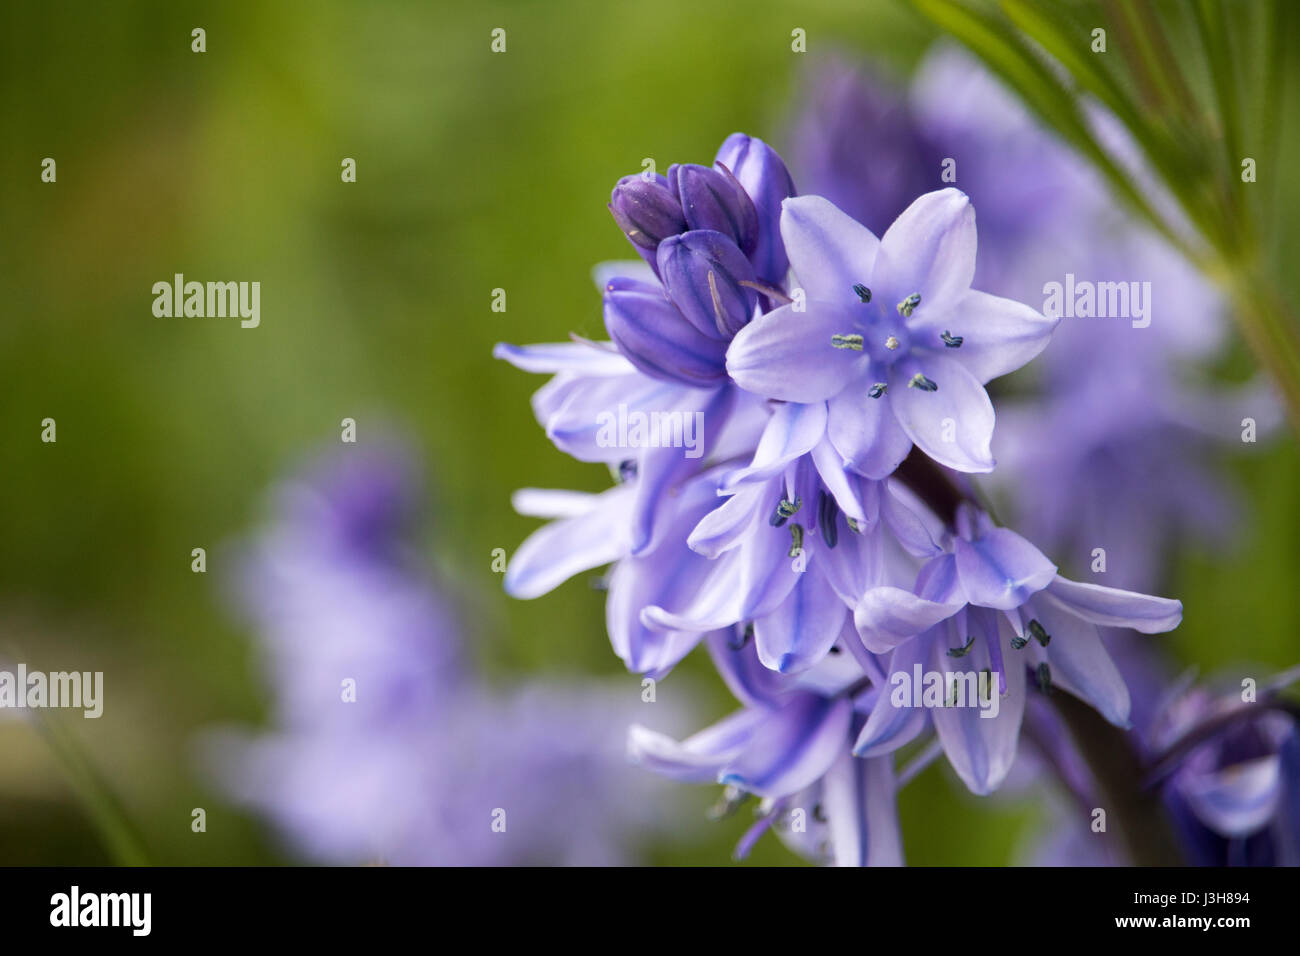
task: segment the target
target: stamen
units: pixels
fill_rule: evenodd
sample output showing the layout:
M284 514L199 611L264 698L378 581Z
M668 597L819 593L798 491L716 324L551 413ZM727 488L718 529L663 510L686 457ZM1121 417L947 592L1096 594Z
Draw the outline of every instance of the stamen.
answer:
M936 392L938 387L936 383L928 378L922 372L917 372L908 383L908 387L918 388L923 391L930 392Z
M1052 638L1039 621L1033 619L1028 622L1027 629L1031 636L1037 640L1041 646L1046 647Z
M1039 688L1044 694L1050 694L1052 690L1050 666L1045 662L1038 664L1035 674L1036 681Z
M824 491L819 491L818 520L819 528L828 548L832 549L836 546L838 538L838 530L836 520L839 513L839 507L833 496L828 494Z
M799 511L802 505L802 501L800 496L796 495L793 502L783 498L778 504L770 520L771 527L781 527L787 519L791 517Z
M1029 639L1019 635L1013 635L1010 640L1010 645L1015 650L1021 650L1029 643Z
M876 399L880 398L887 390L887 384L882 382L877 382L871 386L868 393L871 398Z
M857 534L862 534L862 527L856 519L846 516L846 521L851 531Z
M853 286L853 290L858 296L863 303L869 303L872 298L871 290L863 284L859 283Z
M897 337L890 335L885 341L885 347L890 350L898 350L900 343Z
M897 305L897 310L900 315L904 317L910 317L915 308L920 304L921 298L920 293L913 293Z
M794 558L799 556L803 549L804 528L798 524L792 524L790 528L792 539L792 546L788 553L789 557Z
M941 334L941 339L946 347L951 348L957 348L961 346L964 340L963 336L953 336L948 330L944 330Z
M832 336L832 347L839 349L849 349L858 351L862 351L864 346L863 336L859 334L836 334Z
M964 656L969 652L975 641L974 635L969 635L964 646L953 648L949 648L947 652L948 656L955 658L959 658Z

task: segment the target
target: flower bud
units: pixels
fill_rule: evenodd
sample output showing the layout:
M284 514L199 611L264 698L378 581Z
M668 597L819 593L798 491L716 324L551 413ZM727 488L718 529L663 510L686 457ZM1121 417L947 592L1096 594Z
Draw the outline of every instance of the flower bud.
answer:
M741 282L755 282L755 274L748 259L728 236L712 230L694 230L669 238L660 244L657 255L658 270L669 297L690 323L707 337L727 341L751 320L757 302L757 292Z
M796 195L794 184L782 158L766 142L740 133L729 136L719 149L715 162L730 171L750 198L756 210L758 228L755 244L749 255L758 276L767 283L778 286L783 285L788 269L788 262L780 234L781 205L783 200Z
M675 170L681 204L688 230L713 230L727 236L747 255L751 252L758 238L759 223L754 205L742 186L730 172L697 165L683 164Z
M696 387L712 386L726 380L725 342L704 335L688 322L657 285L624 278L615 278L608 283L604 295L604 315L607 331L624 356L640 370L656 378Z
M686 230L686 223L681 206L674 192L670 191L666 178L660 175L648 180L639 174L621 178L612 191L609 208L620 229L649 263L654 266L654 253L661 240Z

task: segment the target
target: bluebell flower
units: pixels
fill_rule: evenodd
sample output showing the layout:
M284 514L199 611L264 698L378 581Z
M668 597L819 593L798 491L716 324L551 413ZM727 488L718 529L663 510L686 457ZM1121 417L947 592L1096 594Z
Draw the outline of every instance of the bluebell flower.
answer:
M1130 702L1127 686L1101 640L1100 627L1126 627L1148 634L1169 631L1180 623L1182 609L1179 601L1071 581L1058 575L1056 566L1024 538L1005 528L996 527L987 515L965 504L959 509L955 531L944 552L924 563L912 591L888 585L866 591L855 611L855 626L868 652L890 655L889 674L911 674L916 667L945 675L961 671L988 671L1002 698L996 717L989 718L977 708L919 707L884 697L878 700L855 749L866 756L890 751L913 740L932 723L953 768L973 792L987 795L1002 783L1014 762L1030 672L1039 689L1059 687L1087 702L1113 724L1128 726Z
M993 408L983 384L1024 365L1044 348L1056 323L1026 305L971 289L976 250L975 215L967 196L955 189L944 189L921 196L900 215L880 239L819 196L806 196L784 202L780 232L805 301L781 306L753 321L738 333L727 352L727 370L740 387L770 398L799 403L827 403L826 434L850 467L872 478L893 472L914 443L938 463L966 472L992 471Z
M897 814L897 784L891 756L862 760L850 754L853 737L862 721L859 700L870 683L853 659L846 654L797 679L772 673L759 661L754 644L725 631L709 638L708 647L717 669L744 708L681 742L642 727L633 727L628 746L633 759L654 771L681 782L720 783L732 788L733 799L743 794L759 797L758 820L743 837L736 854L743 857L761 834L773 828L797 850L815 860L846 866L903 864L901 834Z

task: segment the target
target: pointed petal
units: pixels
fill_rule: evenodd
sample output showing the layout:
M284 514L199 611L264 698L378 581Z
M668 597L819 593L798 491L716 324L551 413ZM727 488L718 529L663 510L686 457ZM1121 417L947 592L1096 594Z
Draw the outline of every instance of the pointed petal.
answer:
M817 299L851 305L859 302L853 286L859 283L871 286L879 241L869 230L820 196L802 196L782 202L781 233L789 260L800 285L805 291L809 300Z
M715 162L728 168L751 198L758 214L759 226L756 244L750 256L759 277L769 282L781 282L786 276L788 262L779 231L782 201L795 194L795 188L785 164L775 150L759 139L736 133L728 137L717 153Z
M975 214L967 195L954 188L946 188L920 196L896 219L881 239L876 282L902 297L918 292L923 297L916 313L949 311L969 289L975 270L976 244Z
M1050 595L1084 620L1101 626L1128 627L1143 633L1160 633L1175 629L1182 620L1182 605L1180 601L1158 597L1092 584L1077 582L1058 576L1052 581L1047 590Z
M812 694L799 694L777 711L769 712L756 728L741 754L724 767L718 782L731 784L764 797L781 797L797 792L822 777L840 752L846 747L852 712L852 702L843 697L832 700Z
M914 557L929 558L941 553L942 549L937 542L938 529L930 527L913 502L900 497L897 482L888 481L880 500L880 513L885 525L902 547Z
M967 369L979 382L984 383L1019 369L1038 355L1047 345L1060 319L1049 319L1028 305L975 290L967 290L950 312L929 313L919 309L912 327L913 341L924 340L932 347L940 347L942 332L962 338L961 346L949 350L948 354Z
M683 782L712 782L725 765L743 749L751 739L755 729L766 715L763 711L747 709L733 713L716 724L681 742L639 725L629 728L628 753L632 761L667 777Z
M893 473L911 449L912 441L901 427L892 409L889 394L872 399L863 388L851 387L843 390L829 401L827 435L836 449L845 459L849 468L869 478L882 479ZM887 373L882 373L882 378L887 378Z
M688 546L698 553L713 559L742 543L758 521L769 496L769 484L756 483L743 486L706 515L691 532L687 540Z
M995 421L992 404L981 383L959 363L939 355L923 353L898 362L889 372L888 395L892 409L907 436L935 461L959 471L974 473L990 472L994 466L990 445ZM908 386L917 373L923 374L939 387L934 392Z
M827 437L823 438L811 451L811 458L823 483L834 498L839 509L854 520L864 524L868 521L864 507L856 487L857 481L846 472L843 460Z
M582 514L552 522L542 527L523 542L510 560L503 585L510 596L522 599L532 599L548 592L575 574L616 561L626 553L629 541L621 531L626 525L624 515L628 502L626 488L620 487L601 494L599 505Z
M603 348L596 343L582 342L563 342L520 346L499 342L493 349L494 357L508 362L521 370L537 373L556 373L566 371L579 371L596 375L610 375L625 374L634 370L628 360L611 347Z
M822 574L811 569L802 573L798 582L787 597L773 612L754 621L755 637L759 658L765 666L782 673L797 673L812 667L825 656L838 638L849 611Z
M564 489L547 489L523 488L515 491L512 495L511 502L513 508L519 515L549 519L574 517L588 513L599 506L600 495Z

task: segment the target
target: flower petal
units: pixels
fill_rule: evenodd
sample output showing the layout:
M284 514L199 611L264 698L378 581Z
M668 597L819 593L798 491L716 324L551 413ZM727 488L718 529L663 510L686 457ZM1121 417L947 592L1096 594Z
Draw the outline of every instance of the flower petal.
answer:
M619 530L626 527L625 512L629 504L629 489L621 486L600 494L598 504L585 513L549 523L535 532L522 543L511 558L505 576L504 586L507 593L516 598L531 599L546 593L579 572L607 564L623 556L628 548L627 536Z
M992 708L995 699L984 696L989 692L997 696L998 689L995 677L983 688L979 688L980 672L992 666L988 649L983 641L977 641L965 657L951 658L943 641L936 641L931 649L930 668L944 674L945 695L949 684L949 674L964 675L975 674L977 692L980 698L976 706L943 706L929 709L946 756L958 775L972 792L978 795L986 795L997 789L1006 777L1015 761L1026 696L1026 669L1018 664L1006 668L1007 693L996 699L996 714ZM1010 627L1003 622L998 627L1003 660L1011 660Z
M863 595L854 612L855 624L866 648L873 653L887 653L906 641L914 638L955 614L963 605L959 603L942 603L926 600L909 591L891 586L879 586L869 590Z
M780 283L785 279L788 263L779 231L782 201L795 194L795 188L785 164L775 150L761 140L741 133L734 133L725 140L715 157L715 163L727 167L740 183L753 202L758 216L759 226L756 244L750 257L759 278L771 283Z
M684 782L713 782L724 766L742 750L751 739L757 726L766 716L763 711L747 709L733 713L716 724L680 742L640 725L634 725L629 729L628 754L632 761L669 778Z
M916 314L950 311L969 289L974 275L976 256L975 214L967 195L952 187L925 194L914 201L892 224L881 239L875 282L901 298L916 293L922 294Z
M755 640L760 660L767 668L784 673L797 673L808 669L817 663L827 654L838 638L849 611L822 574L813 569L800 573L800 579L785 600L772 612L754 621Z
M1077 582L1057 576L1047 588L1048 594L1084 620L1101 626L1128 627L1143 633L1160 633L1175 629L1182 620L1182 605L1180 601L1092 584Z
M1024 604L1031 596L1049 585L1056 576L1056 567L1040 551L1024 538L1006 528L993 528L971 542L959 537L954 542L956 565L963 589L970 603L984 607L1009 610Z
M686 320L658 286L628 288L626 280L617 280L606 287L604 295L604 319L607 331L622 353L640 370L653 377L694 387L704 387L718 384L725 380L725 345L719 340L705 336Z
M722 770L718 782L730 784L764 797L781 797L797 792L822 777L838 755L846 747L852 712L852 702L847 698L828 699L812 694L799 694L778 710L769 712L755 730L741 753Z
M844 457L849 468L869 478L881 479L893 473L911 449L912 441L901 427L891 407L888 395L873 399L862 389L854 387L843 390L828 402L827 435L837 451Z
M829 824L833 858L836 866L903 866L902 834L897 811L897 793L891 757L857 758L845 750L836 760L825 776L823 784L823 805Z
M613 348L605 348L594 342L562 342L519 346L499 342L493 349L493 356L506 361L524 371L536 373L556 373L566 371L580 371L595 375L618 375L634 371L630 362Z
M1044 650L1051 672L1051 681L1093 706L1106 719L1117 726L1129 727L1130 697L1124 680L1101 639L1096 625L1081 619L1060 603L1036 596L1028 610L1050 634L1050 641Z
M949 355L967 368L978 381L984 383L1020 368L1037 356L1047 345L1060 319L1049 319L1029 306L1013 300L970 289L960 298L949 313L918 310L912 328L913 342L924 339L934 348L940 347L942 333L947 332L962 339L960 346L949 350Z
M995 420L993 406L981 383L959 363L942 356L922 354L899 362L889 372L888 397L894 413L907 436L935 461L959 471L975 473L989 472L995 467L990 448ZM919 373L936 385L938 390L928 391L913 385Z
M822 301L809 301L804 312L796 312L790 304L760 315L737 333L727 351L727 370L737 385L756 394L785 401L809 403L825 400L835 395L865 370L870 360L863 352L833 347L832 337L852 329L853 318L845 308Z
M809 452L822 438L826 431L827 407L823 401L809 404L783 403L777 405L762 435L751 464L728 475L722 485L722 491L729 491L747 482L764 481L782 472L791 461Z
M852 287L857 283L871 285L879 241L869 230L820 196L802 196L785 200L782 204L781 233L790 263L808 300L820 299L850 306L861 303Z
M916 670L928 656L932 635L927 634L919 639L901 644L889 658L887 681L880 688L874 705L866 723L859 735L853 749L855 755L868 758L893 752L914 740L924 729L928 720L928 711L923 707L913 705L912 695L908 692L911 682L915 680Z

